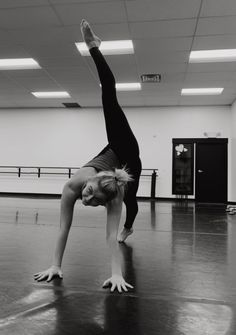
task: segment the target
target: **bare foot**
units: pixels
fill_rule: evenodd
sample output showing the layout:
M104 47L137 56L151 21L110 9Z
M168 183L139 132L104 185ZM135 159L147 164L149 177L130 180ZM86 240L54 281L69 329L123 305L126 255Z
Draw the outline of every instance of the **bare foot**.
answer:
M83 38L85 42L89 49L93 47L99 47L101 43L101 41L94 33L91 28L89 24L86 20L83 19L81 22L81 30Z
M133 233L133 229L131 228L132 229L123 228L123 230L118 234L117 241L120 242L124 242L127 238L127 237Z

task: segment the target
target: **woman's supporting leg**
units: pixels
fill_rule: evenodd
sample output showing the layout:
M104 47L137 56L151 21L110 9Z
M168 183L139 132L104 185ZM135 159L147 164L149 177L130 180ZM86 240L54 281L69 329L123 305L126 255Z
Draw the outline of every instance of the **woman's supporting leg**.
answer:
M119 242L124 242L127 238L128 236L132 234L133 230L133 224L135 219L138 212L138 204L136 196L139 184L139 180L141 172L141 163L137 164L135 172L132 168L130 173L134 172L134 181L129 185L128 189L125 193L124 202L126 206L126 218L125 222L124 227L119 233L117 238Z
M130 188L131 191L130 192L128 191L125 197L124 202L126 206L126 220L124 226L127 229L131 229L134 221L138 212L138 205L136 197L136 190L132 190L132 185Z

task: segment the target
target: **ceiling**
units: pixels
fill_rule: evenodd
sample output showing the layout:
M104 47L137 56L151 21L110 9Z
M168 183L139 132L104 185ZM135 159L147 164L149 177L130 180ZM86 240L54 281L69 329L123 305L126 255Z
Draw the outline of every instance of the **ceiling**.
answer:
M191 50L236 48L236 0L230 0L41 0L0 0L0 58L22 58L31 57L38 61L42 69L31 70L0 71L0 108L63 107L62 102L76 102L83 107L101 107L100 87L95 69L90 57L82 57L76 49L75 42L82 41L80 30L80 22L83 17L90 22L95 32L102 40L133 39L135 55L106 56L118 82L138 82L142 74L153 73L161 73L162 83L150 83L142 84L142 90L135 92L118 92L118 98L121 106L172 106L195 105L231 105L236 97L236 62L221 63L189 64L188 59ZM181 88L224 87L223 93L219 96L205 96L185 97L180 95ZM35 91L56 91L58 90L68 91L72 97L68 99L37 99L30 92Z

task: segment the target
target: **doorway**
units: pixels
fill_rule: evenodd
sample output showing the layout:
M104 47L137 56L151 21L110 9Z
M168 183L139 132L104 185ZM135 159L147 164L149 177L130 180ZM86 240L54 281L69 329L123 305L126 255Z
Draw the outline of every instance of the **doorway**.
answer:
M176 138L172 139L173 145L173 157L172 180L172 194L184 196L195 195L195 200L198 202L213 203L227 203L228 175L228 138ZM193 157L187 161L187 156ZM181 164L177 164L179 160ZM175 153L177 149L179 152ZM183 159L185 164L182 163Z
M203 141L196 143L196 151L195 184L195 197L196 201L200 202L219 203L226 203L227 201L227 142L223 141L219 139L210 139Z

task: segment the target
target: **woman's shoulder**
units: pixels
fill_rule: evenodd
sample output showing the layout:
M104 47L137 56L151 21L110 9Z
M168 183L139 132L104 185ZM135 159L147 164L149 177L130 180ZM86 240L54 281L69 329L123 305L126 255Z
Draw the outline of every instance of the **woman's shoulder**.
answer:
M76 172L72 177L67 183L67 185L71 188L76 191L80 191L87 180L97 174L97 171L92 167L83 167L79 169Z
M97 170L93 167L89 166L90 167L84 166L77 170L73 177L77 177L77 176L81 178L89 178L97 174Z

